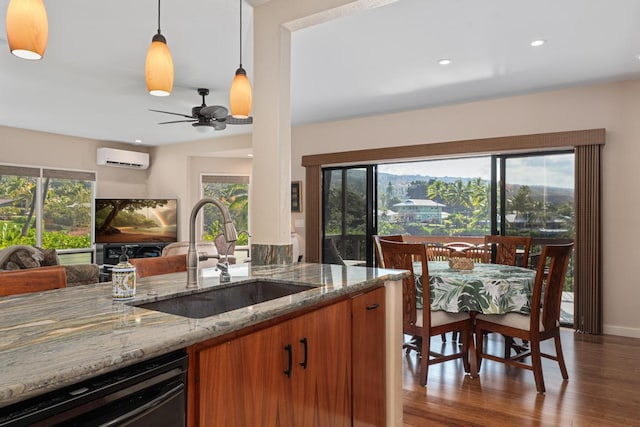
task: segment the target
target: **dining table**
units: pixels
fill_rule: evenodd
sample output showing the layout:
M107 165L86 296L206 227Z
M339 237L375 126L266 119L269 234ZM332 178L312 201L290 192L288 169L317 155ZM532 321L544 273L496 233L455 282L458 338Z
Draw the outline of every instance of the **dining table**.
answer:
M530 299L532 295L536 271L531 269L514 266L488 263L475 263L472 270L458 270L450 268L447 261L432 261L428 263L431 304L431 310L441 310L454 313L463 312L470 312L488 314L501 314L516 312L529 315L530 311ZM422 290L422 277L419 263L413 268L417 277L418 303L421 304Z
M529 314L531 310L530 303L536 274L535 270L515 266L487 263L475 263L472 270L462 270L452 269L447 261L428 261L431 311L441 310L453 313L468 312L474 320L477 313L492 315L511 313ZM422 275L420 263L414 263L414 269L418 298L417 305L422 306ZM469 345L472 377L477 375L477 362L475 352L475 339Z

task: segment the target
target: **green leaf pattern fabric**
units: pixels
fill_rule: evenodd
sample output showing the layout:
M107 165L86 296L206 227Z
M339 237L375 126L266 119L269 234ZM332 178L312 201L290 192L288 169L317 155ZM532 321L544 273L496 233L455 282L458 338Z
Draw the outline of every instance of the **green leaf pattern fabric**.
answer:
M464 312L475 311L486 314L501 314L511 312L530 314L530 301L536 271L517 267L494 264L476 264L472 271L460 271L450 269L447 262L429 262L429 282L431 293L431 309L452 312ZM418 305L422 307L422 282L419 270L416 270L418 295Z

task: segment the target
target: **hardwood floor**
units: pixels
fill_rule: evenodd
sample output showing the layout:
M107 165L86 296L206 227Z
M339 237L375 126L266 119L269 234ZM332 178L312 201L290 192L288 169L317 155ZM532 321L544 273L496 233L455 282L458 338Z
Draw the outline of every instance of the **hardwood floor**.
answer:
M570 380L563 382L557 363L543 358L543 371L547 391L543 396L537 393L532 372L483 359L479 377L474 379L465 375L460 359L429 367L427 387L419 386L415 370L418 366L415 353L403 359L403 426L640 426L640 339L611 336L597 336L576 334L571 330L562 330L562 344ZM501 352L503 347L502 336L490 333L486 343ZM543 349L553 351L552 340L543 343ZM432 347L441 345L439 338L433 337ZM458 345L448 341L444 346Z

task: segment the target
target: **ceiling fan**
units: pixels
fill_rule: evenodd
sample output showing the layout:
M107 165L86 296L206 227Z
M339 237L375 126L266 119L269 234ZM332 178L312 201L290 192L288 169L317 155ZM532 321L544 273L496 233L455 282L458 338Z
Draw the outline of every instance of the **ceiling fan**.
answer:
M212 127L216 130L224 130L227 124L234 125L243 125L252 124L253 118L251 117L239 119L229 115L226 107L218 105L207 106L205 102L205 98L209 93L209 89L205 88L198 88L197 91L202 98L202 105L192 107L191 115L152 109L149 111L175 115L188 118L184 120L177 120L157 123L160 124L165 124L189 122L195 127Z

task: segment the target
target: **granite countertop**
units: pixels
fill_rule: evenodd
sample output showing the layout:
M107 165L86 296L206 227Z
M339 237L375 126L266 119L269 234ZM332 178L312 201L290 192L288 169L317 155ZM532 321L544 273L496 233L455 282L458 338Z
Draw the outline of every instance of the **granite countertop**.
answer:
M218 277L220 273L213 269L201 269L200 289L186 289L186 272L155 276L139 279L134 304L164 299L174 294L187 294L259 278L275 281L314 285L313 289L207 318L193 319L141 308L122 302L114 302L111 297L111 283L103 283L0 298L0 407L107 372L250 326L297 310L301 308L378 285L386 281L401 280L407 272L393 270L304 263L288 265L251 267L248 263L230 267L231 284L221 284Z

